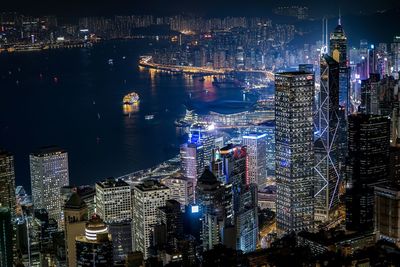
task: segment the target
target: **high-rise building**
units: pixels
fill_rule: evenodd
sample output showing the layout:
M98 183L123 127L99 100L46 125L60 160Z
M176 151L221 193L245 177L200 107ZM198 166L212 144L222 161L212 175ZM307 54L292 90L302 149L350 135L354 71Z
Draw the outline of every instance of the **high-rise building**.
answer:
M361 113L370 114L374 114L379 115L379 101L378 103L379 95L378 89L379 87L379 83L380 79L379 74L373 73L371 73L369 79L363 80L361 82L361 105L359 106L359 110Z
M400 229L398 226L400 223L400 185L392 183L384 183L374 187L375 199L375 226L374 228L377 234L378 239L383 239L391 242L400 247Z
M243 145L247 147L247 175L248 183L252 183L256 184L260 187L264 187L266 180L266 134L261 134L255 133L253 134L247 134L242 137Z
M200 145L204 146L203 147L204 165L209 167L211 160L212 162L212 153L215 146L215 139L214 128L212 125L192 124L189 130L189 138L188 142Z
M390 121L387 117L383 116L367 114L353 114L348 117L348 158L346 166L346 174L347 178L346 191L346 229L356 231L373 230L373 222L374 196L373 187L376 183L381 182L388 178L389 174L388 168L389 158L390 136Z
M13 246L12 242L13 238L13 229L11 221L11 212L9 208L7 207L0 207L0 266L13 266Z
M117 180L110 178L103 181L96 183L96 212L106 223L117 222L128 220L132 220L132 198L130 185L124 181L119 179Z
M119 180L111 178L96 183L96 212L108 226L109 232L112 236L113 248L113 258L116 263L123 262L128 252L132 251L132 233L131 231L132 227L131 223L132 219L132 192L129 184L120 179Z
M201 175L204 168L204 147L202 144L194 143L186 143L181 145L180 149L181 165L181 169L183 174L185 178L189 179L192 183L194 188L196 188L197 180Z
M45 147L31 154L30 155L30 162L31 184L33 203L36 209L45 209L48 211L49 217L54 219L58 222L62 222L62 200L60 192L61 188L69 184L68 155L65 150L55 147Z
M144 183L134 186L133 191L133 219L132 224L133 246L133 251L141 251L144 255L144 259L148 258L149 254L148 248L150 247L151 243L152 228L157 222L157 209L166 205L166 201L170 198L170 189L167 187L155 181L145 181Z
M170 198L175 200L178 201L181 205L183 211L184 207L194 202L194 190L192 182L188 179L182 176L172 176L164 179L160 182L169 188L171 192L171 194Z
M329 49L330 55L333 59L339 63L339 104L345 108L347 115L351 109L350 105L351 105L349 97L350 95L349 88L350 90L350 70L348 66L348 49L347 38L341 24L341 19L339 16L338 24L330 36L330 40Z
M87 210L87 206L85 202L81 199L77 193L73 193L67 201L64 206L65 233L65 246L66 254L67 266L73 267L77 267L76 256L76 251L75 240L76 236L85 235L85 227L88 220Z
M243 184L238 191L233 193L238 196L237 198L239 203L234 211L234 222L236 233L236 249L241 250L245 253L251 252L256 250L259 232L258 231L258 211L257 198L258 194L257 190L257 186L253 184L247 185Z
M85 229L85 234L76 237L76 257L77 266L98 266L104 267L113 266L113 248L111 235L109 234L107 226L98 215L94 214L91 218L86 224Z
M302 72L284 72L275 75L275 112L276 128L275 132L276 152L276 158L277 210L277 225L278 231L283 232L309 230L313 228L314 220L314 214L313 183L314 179L313 120L314 80L313 74Z
M316 100L316 111L314 119L314 163L315 161L314 172L315 177L314 186L314 196L315 200L314 215L315 220L324 222L328 220L332 212L337 206L338 202L338 195L341 179L339 167L338 142L339 116L339 64L328 55L322 55L320 61L320 69L321 75L320 90L317 95Z
M15 215L16 204L15 181L14 164L14 160L13 155L5 151L0 150L0 207L8 207L13 215Z
M158 226L162 228L164 236L165 243L172 248L176 248L175 244L176 244L178 240L183 238L183 214L181 210L181 206L179 202L171 199L166 201L166 205L158 208L157 221Z
M197 202L202 213L202 223L201 238L203 250L210 250L217 244L223 242L222 231L223 233L226 217L227 219L226 208L224 204L226 190L224 186L209 169L205 169L198 181L197 189Z

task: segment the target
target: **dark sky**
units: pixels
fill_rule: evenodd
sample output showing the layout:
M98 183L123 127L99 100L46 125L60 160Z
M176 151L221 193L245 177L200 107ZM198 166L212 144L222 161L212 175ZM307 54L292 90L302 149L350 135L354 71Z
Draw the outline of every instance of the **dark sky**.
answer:
M327 0L323 1L319 0L292 1L288 0L188 0L111 0L107 1L103 0L17 0L13 1L2 1L0 7L0 11L18 11L23 13L44 14L73 15L105 15L142 13L162 15L167 14L175 14L185 12L196 13L200 15L217 16L233 15L252 16L257 16L268 15L274 6L287 5L308 5L313 15L324 13L329 14L337 13L337 9L341 8L343 14L355 14L361 12L372 12L381 9L386 9L400 6L400 0L394 0L365 1L341 0Z

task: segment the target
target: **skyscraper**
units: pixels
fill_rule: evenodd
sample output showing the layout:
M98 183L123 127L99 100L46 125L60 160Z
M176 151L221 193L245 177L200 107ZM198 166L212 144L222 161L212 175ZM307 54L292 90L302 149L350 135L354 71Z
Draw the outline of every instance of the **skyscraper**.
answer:
M204 148L202 144L196 143L186 143L181 145L180 149L181 165L181 169L183 174L185 178L189 179L193 184L193 188L196 188L197 180L201 175L204 169Z
M128 220L132 220L132 199L130 185L122 180L117 180L110 178L103 181L96 183L96 212L106 223L117 222Z
M163 179L161 182L171 190L171 199L178 201L181 205L183 211L184 207L194 202L194 197L193 199L194 194L194 190L192 182L188 179L182 176L173 176Z
M96 212L104 221L108 226L108 230L112 237L113 247L113 257L115 262L121 262L132 249L132 233L131 231L132 227L131 223L132 219L132 192L129 184L122 180L110 178L96 183Z
M253 134L247 134L242 137L244 147L247 146L247 175L248 183L252 183L257 184L260 188L265 184L267 172L266 174L266 134L261 134L255 133Z
M314 178L313 123L314 75L303 72L284 72L275 75L275 110L276 128L275 132L276 148L276 158L277 210L277 227L280 232L284 232L308 230L313 228L314 216L313 184Z
M77 266L76 258L76 251L75 238L80 235L84 235L85 231L86 222L88 221L87 210L87 206L85 202L81 199L77 193L73 193L69 199L64 206L65 230L65 244L67 264L68 266L73 267Z
M11 213L9 208L7 207L0 207L0 266L13 266L13 247L12 242L13 230L11 222Z
M5 151L0 150L0 206L9 208L13 216L15 214L16 204L15 181L14 164L14 160L13 155Z
M144 183L134 186L133 191L133 219L132 224L133 246L133 251L141 251L144 255L144 259L148 258L149 254L148 249L150 246L152 228L157 222L157 209L166 205L166 201L170 198L170 189L163 185L155 181L145 181Z
M331 213L336 207L338 203L338 193L341 180L339 166L338 147L339 111L339 64L328 55L322 55L320 61L320 69L321 75L320 90L317 95L316 100L316 111L314 119L314 151L315 155L314 162L315 162L314 171L315 178L314 185L315 209L314 217L316 221L327 221Z
M202 224L201 237L203 250L210 250L217 244L223 242L222 238L222 234L225 224L226 215L224 201L225 188L221 182L217 180L214 174L206 168L198 181L197 192L197 202L202 212Z
M351 105L349 97L350 95L350 70L348 66L348 49L347 38L341 24L341 19L339 16L338 24L330 36L330 42L329 49L330 55L333 59L339 63L339 103L346 111L347 115L351 109Z
M387 117L383 116L367 114L353 114L348 117L348 146L349 152L346 167L347 184L346 187L346 229L356 231L373 230L373 221L374 197L373 186L378 182L383 181L389 177L388 167L389 159L390 133L390 121Z
M111 236L108 232L107 226L98 215L94 214L91 218L86 224L85 229L85 234L76 237L76 256L77 266L93 266L104 267L113 266L113 248L112 243Z
M212 150L213 150L215 146L215 142L214 127L211 125L194 124L190 126L189 139L189 143L193 143L198 144L203 146L204 156L204 166L208 166L212 160Z
M45 147L30 155L30 163L31 183L33 203L36 209L45 209L48 211L49 217L54 219L58 222L62 222L62 200L60 192L60 188L69 184L68 155L65 150L55 147Z

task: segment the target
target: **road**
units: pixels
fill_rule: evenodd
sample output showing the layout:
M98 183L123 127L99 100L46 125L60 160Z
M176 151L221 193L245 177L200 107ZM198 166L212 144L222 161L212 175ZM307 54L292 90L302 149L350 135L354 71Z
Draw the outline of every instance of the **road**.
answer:
M267 225L263 227L259 233L260 238L258 246L260 248L267 248L267 240L268 234L275 232L276 232L276 223L275 219L272 221Z

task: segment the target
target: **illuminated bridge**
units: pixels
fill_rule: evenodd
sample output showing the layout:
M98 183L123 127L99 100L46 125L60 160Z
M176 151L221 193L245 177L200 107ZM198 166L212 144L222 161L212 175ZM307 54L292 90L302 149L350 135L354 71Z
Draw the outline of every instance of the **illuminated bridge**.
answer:
M216 69L208 68L204 67L184 66L176 65L160 64L152 62L152 56L142 56L139 62L139 66L161 70L173 72L180 72L190 74L195 74L216 75L220 75L232 73L236 72L239 73L261 73L265 74L267 79L274 82L274 74L272 71L262 70L235 70L230 68Z

